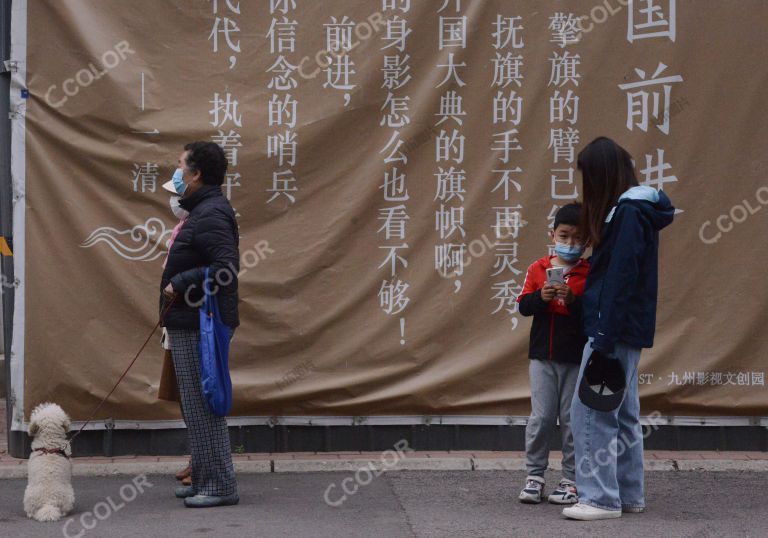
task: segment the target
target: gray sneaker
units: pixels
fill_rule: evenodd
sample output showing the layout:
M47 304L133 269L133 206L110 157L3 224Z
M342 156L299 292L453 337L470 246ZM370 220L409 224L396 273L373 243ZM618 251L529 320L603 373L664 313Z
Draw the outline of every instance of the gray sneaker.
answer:
M568 479L562 478L557 488L553 493L548 496L549 503L562 505L569 504L574 504L578 502L578 495L576 486L574 482Z
M519 500L523 503L530 504L537 504L541 503L544 484L545 483L543 478L535 476L528 476L526 479L526 484L519 496Z
M235 494L224 496L216 496L196 495L185 498L184 501L185 506L191 508L200 508L221 506L236 505L239 501L239 496Z

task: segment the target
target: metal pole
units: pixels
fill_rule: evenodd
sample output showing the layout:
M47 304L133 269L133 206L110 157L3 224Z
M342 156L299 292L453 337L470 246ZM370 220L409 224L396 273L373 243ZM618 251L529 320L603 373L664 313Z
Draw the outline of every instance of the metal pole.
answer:
M10 107L10 72L3 70L0 80L0 233L12 250L13 246L12 209L11 150L11 122L9 117ZM14 293L13 281L14 283L13 260L11 256L1 255L0 260L0 268L2 272L2 311L5 378L5 392L8 401L13 396L10 387L11 377L10 372ZM0 61L10 60L11 36L11 0L0 0ZM7 432L9 445L11 440L10 430L12 423L12 406L7 400Z

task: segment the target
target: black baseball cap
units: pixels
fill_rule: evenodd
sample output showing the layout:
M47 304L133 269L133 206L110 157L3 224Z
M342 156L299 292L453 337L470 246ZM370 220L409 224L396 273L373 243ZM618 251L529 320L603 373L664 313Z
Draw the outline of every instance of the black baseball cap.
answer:
M611 411L619 407L623 399L626 385L626 380L624 368L619 360L608 357L597 351L593 351L586 365L578 390L579 398L583 404L593 409L604 412Z

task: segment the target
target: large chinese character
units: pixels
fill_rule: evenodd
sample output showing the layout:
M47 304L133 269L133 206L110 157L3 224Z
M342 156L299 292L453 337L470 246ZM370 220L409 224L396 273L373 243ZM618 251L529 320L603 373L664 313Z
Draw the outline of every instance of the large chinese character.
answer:
M410 300L405 294L410 285L398 279L396 281L394 278L390 281L383 280L378 294L381 308L385 312L390 315L398 314L404 310Z
M627 91L627 127L630 131L636 126L647 133L649 118L655 118L657 128L665 134L669 134L670 116L668 112L669 107L672 84L680 82L684 79L679 75L658 77L668 67L660 62L656 70L650 79L646 79L646 72L638 68L634 69L640 78L638 82L620 84L619 88L626 91L638 88L637 91Z
M494 250L495 262L493 267L497 270L490 276L497 276L503 272L507 271L515 275L521 275L522 270L514 266L519 261L517 257L518 245L517 241L512 243L496 243L494 246Z
M402 52L405 50L407 37L413 32L407 26L407 21L396 15L394 18L386 21L386 31L381 40L390 42L379 50L384 50L393 47Z
M458 13L459 12L461 11L461 0L444 0L444 2L442 6L438 9L438 13L439 13L446 9L450 4L452 1L454 4L454 11Z
M441 239L448 239L452 235L457 232L464 238L466 233L463 227L464 223L464 207L447 207L441 203L439 208L435 213L435 230L438 231Z
M340 22L336 17L331 17L332 22L324 25L326 29L326 51L330 53L337 53L350 51L352 48L352 32L355 23L345 15Z
M410 9L410 0L382 0L382 11L399 10L404 13L407 13Z
M297 135L295 131L286 130L284 133L272 134L267 137L268 143L267 154L267 158L278 157L278 166L282 166L287 163L291 166L296 165L297 147Z
M505 88L513 83L521 88L523 76L520 69L523 65L523 55L514 56L511 52L503 56L497 52L496 58L492 60L494 68L494 78L492 84L501 88Z
M444 202L448 202L454 198L459 198L463 203L466 191L464 187L464 182L466 179L466 174L465 170L457 170L452 166L447 171L440 167L435 175L437 179L437 183L436 194L434 200L440 199Z
M405 201L409 200L409 197L405 183L406 177L404 174L399 174L397 168L393 168L391 172L386 172L383 183L379 188L384 191L384 201Z
M494 231L496 238L505 238L510 237L517 239L519 235L519 231L522 226L521 213L517 210L522 209L522 205L515 205L511 206L497 206L493 208L495 212L495 223L491 226Z
M213 43L213 52L218 52L219 48L219 34L223 34L227 45L230 51L236 53L240 53L240 40L234 40L234 36L239 35L240 30L236 21L227 17L221 18L216 16L214 22L209 38ZM236 62L236 57L234 54L229 57L230 63L230 69L234 69Z
M354 63L348 55L340 55L342 56L329 57L329 66L325 69L327 77L326 81L323 85L325 88L329 87L341 90L352 90L357 86L351 83L350 79L351 75L355 74Z
M387 97L384 104L381 108L381 110L389 109L387 113L383 115L380 124L382 126L387 126L391 128L400 128L411 123L409 115L408 117L410 96L398 97L390 92Z
M572 199L574 200L578 198L578 190L573 178L574 168L569 168L565 169L551 169L551 195L552 199ZM573 191L561 192L561 184L564 184L569 187L573 185ZM559 177L564 173L567 177Z
M657 148L656 161L654 164L652 154L646 154L646 167L640 170L643 178L642 185L653 187L659 190L663 190L664 183L678 182L677 177L673 175L665 175L665 171L671 169L671 164L664 162L664 149Z
M296 0L270 0L270 14L274 14L278 11L286 15L289 11L296 9Z
M242 117L238 112L238 103L237 99L233 99L231 93L226 92L224 99L220 97L218 92L215 92L213 100L209 101L214 107L208 112L212 117L211 125L216 128L221 127L230 120L238 127L242 127Z
M668 37L673 43L676 38L676 0L633 0L628 7L628 17L627 40L631 43L636 40L660 37ZM666 10L661 6L666 3Z
M551 123L560 122L565 121L573 125L578 121L579 105L580 97L576 95L569 89L565 95L561 94L560 90L555 90L554 94L550 98L550 115L549 119Z
M554 16L550 17L549 29L553 38L550 41L564 48L568 45L577 43L579 42L578 31L579 29L578 24L579 18L572 13L565 14L561 12L556 12Z
M272 66L267 69L267 73L274 73L268 84L269 89L286 91L298 87L298 81L293 76L299 67L290 63L284 56L280 55L275 61Z
M387 155L384 159L385 163L401 162L405 165L408 161L407 155L401 151L401 149L405 143L400 137L399 131L394 131L387 144L379 153L383 153Z
M408 249L408 243L404 243L400 245L390 246L379 246L380 249L387 250L388 253L385 259L377 268L381 268L390 263L390 272L391 276L395 276L397 273L397 265L399 264L406 268L408 267L408 263L406 259L398 254L398 250Z
M463 125L462 117L466 116L466 112L463 108L463 97L455 91L452 90L445 93L441 98L439 112L435 115L441 118L435 125L438 126L449 120L452 120L460 126Z
M466 48L467 38L467 16L457 17L445 17L441 16L439 19L439 50L443 50L450 47Z
M147 162L143 164L134 163L134 169L132 173L132 177L133 191L138 192L140 188L142 192L156 192L156 185L158 174L158 164Z
M435 270L444 277L453 276L462 276L464 272L465 260L465 244L444 243L435 245Z
M440 87L447 83L452 77L460 88L466 85L460 77L458 73L457 67L467 67L465 62L458 64L454 63L454 53L448 53L448 64L438 64L437 67L444 67L449 68L445 78L443 80L436 88Z
M295 203L295 198L290 192L294 192L299 190L294 184L296 181L292 171L288 170L289 171L277 171L273 172L272 183L272 187L265 191L273 193L267 202L270 203L281 196L287 197L290 203Z
M491 191L491 193L496 192L498 189L503 188L505 202L509 200L510 186L512 186L518 193L521 192L521 184L511 178L511 173L522 173L522 170L519 166L513 169L493 170L493 174L501 174L502 176L498 183L496 185Z
M240 140L241 135L232 129L227 134L223 130L219 130L217 135L212 135L212 141L222 147L224 151L230 166L237 166L238 162L238 148L242 147L242 144Z
M577 68L580 63L581 58L579 54L571 55L568 51L564 51L562 56L553 51L553 57L549 59L551 63L551 74L548 86L553 85L561 87L571 81L577 87L579 84L580 74L577 73Z
M436 162L447 161L452 160L460 165L464 160L464 153L466 137L454 128L449 136L445 130L441 130L439 134L436 138Z
M283 21L273 18L267 36L270 40L270 53L295 52L295 44L297 21L289 21L288 17L283 17Z
M553 162L558 163L562 158L569 163L573 163L574 159L575 148L579 143L580 139L579 134L579 130L571 127L564 129L550 129L550 141L548 149L553 149Z
M494 32L491 34L494 39L493 47L498 51L511 45L514 48L524 48L524 43L521 36L517 32L523 30L523 26L515 24L523 18L519 16L509 17L504 17L498 13L494 26Z
M407 53L404 57L399 55L384 57L384 65L382 69L383 75L383 82L382 87L393 91L399 89L409 82L413 78L409 72L411 66L407 64L410 57Z
M268 104L269 110L269 126L278 125L286 125L292 128L296 126L298 101L289 94L284 95L282 98L277 94L273 94Z
M241 173L227 173L222 187L224 193L227 199L231 200L232 188L235 187L240 187L241 185L240 181L241 177Z
M379 209L379 215L378 219L384 221L382 225L377 231L378 234L384 231L386 240L395 239L405 239L406 228L407 222L410 218L406 212L406 205L399 205Z
M501 90L498 92L493 101L493 124L512 122L513 125L519 125L521 118L523 101L521 97L513 90L506 97Z
M499 159L502 163L507 164L510 162L512 151L520 151L523 149L516 135L518 134L518 130L513 128L507 131L493 134L494 144L491 148L492 151L497 151L502 153Z
M491 314L495 314L503 309L510 315L517 313L517 305L516 298L522 290L522 286L513 279L507 281L494 283L492 287L496 292L492 299L499 301L498 307ZM513 317L511 319L513 331L517 325L517 318Z

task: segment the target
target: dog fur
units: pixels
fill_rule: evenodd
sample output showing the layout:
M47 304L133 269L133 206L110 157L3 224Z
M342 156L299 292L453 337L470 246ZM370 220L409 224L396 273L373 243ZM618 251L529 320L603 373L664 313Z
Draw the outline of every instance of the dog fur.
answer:
M44 403L37 406L32 413L29 425L29 435L34 438L31 445L32 451L28 464L28 482L24 496L24 508L28 517L40 521L57 521L70 512L74 505L74 492L71 484L72 464L70 460L59 454L47 454L34 450L39 448L64 450L67 456L71 455L71 449L66 437L69 430L71 421L61 407L53 403Z

